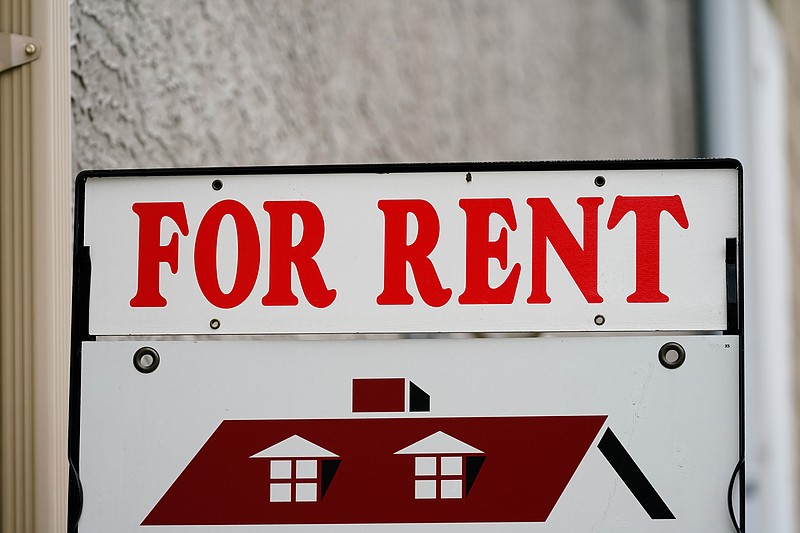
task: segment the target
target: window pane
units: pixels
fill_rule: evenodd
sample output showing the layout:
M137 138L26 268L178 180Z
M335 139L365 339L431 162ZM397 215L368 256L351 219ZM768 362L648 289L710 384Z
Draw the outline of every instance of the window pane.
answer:
M298 483L296 486L296 502L317 502L317 483Z
M415 457L415 476L432 476L436 475L437 471L436 464L436 457Z
M290 479L292 476L291 460L272 460L270 468L270 475L271 479Z
M462 456L446 456L441 458L441 476L460 476L462 473Z
M436 499L436 480L415 480L415 499Z
M291 502L291 488L290 484L286 483L271 483L270 486L270 502Z
M296 478L303 479L317 479L317 460L298 460L296 463Z
M462 480L441 480L441 498L459 499L462 498Z

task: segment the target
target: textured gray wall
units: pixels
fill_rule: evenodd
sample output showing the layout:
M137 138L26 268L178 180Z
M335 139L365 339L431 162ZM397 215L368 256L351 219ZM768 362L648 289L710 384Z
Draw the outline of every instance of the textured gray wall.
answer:
M76 169L108 167L402 161L668 157L696 155L690 0L307 0L303 1L221 0L75 0L72 6L73 152Z

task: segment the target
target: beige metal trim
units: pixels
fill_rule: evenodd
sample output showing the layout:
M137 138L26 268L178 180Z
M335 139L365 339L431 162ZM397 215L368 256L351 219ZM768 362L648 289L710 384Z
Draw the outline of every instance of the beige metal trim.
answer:
M68 0L0 0L0 31L30 35L41 43L41 59L0 74L0 530L18 533L63 531L66 526L66 489L67 385L69 352L70 232L70 171L69 10Z
M72 235L71 214L72 197L69 26L69 0L32 0L32 35L40 37L44 49L42 58L32 64L32 125L33 141L32 182L34 193L32 229L33 239L33 323L34 451L33 456L35 532L61 531L65 528L68 466L66 459L68 396Z

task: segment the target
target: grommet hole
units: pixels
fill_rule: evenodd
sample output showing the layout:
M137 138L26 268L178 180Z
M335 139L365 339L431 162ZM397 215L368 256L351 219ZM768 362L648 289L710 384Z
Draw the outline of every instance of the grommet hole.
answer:
M160 356L156 350L150 347L143 347L134 352L133 363L134 367L141 373L146 374L153 372L160 365Z
M221 190L223 186L223 182L219 179L215 179L212 183L212 189L216 191L217 191Z
M668 342L661 347L658 354L659 362L666 368L672 370L680 367L685 361L686 356L684 348L679 344L675 342Z

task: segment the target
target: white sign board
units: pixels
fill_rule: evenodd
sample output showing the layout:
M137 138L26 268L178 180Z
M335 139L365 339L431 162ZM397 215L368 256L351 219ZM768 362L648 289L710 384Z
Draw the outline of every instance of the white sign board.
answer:
M84 243L91 250L90 333L96 335L452 331L706 331L727 329L725 239L738 237L738 175L736 169L682 169L638 170L420 172L248 175L226 174L90 177L86 180Z
M728 487L743 458L741 298L741 173L735 161L528 163L158 170L87 172L78 177L70 434L70 531L103 532L376 531L616 532L731 531ZM273 334L302 334L290 340Z
M623 533L694 531L729 533L726 504L727 483L738 460L738 337L719 336L643 337L483 339L414 339L402 340L154 342L144 344L158 351L162 363L150 374L137 373L130 361L143 342L90 342L85 344L81 417L81 479L85 493L81 533L150 531L185 532L188 526L202 525L199 531L236 533L257 525L288 526L293 531L374 531L375 523L384 523L382 531L601 531ZM428 410L412 411L407 401L391 412L353 412L360 378L396 378L406 392L412 383L430 397ZM607 431L616 436L655 491L639 501L600 449ZM439 457L439 469L418 470L415 457L396 453L440 431L470 447L422 450L421 457ZM313 469L304 479L298 460L341 461L323 495L321 475ZM328 452L309 458L302 447L289 448L285 454L255 456L295 435ZM685 349L686 363L673 371L660 365L657 352L666 342L677 342ZM650 517L647 497L660 499L674 518ZM470 456L486 457L474 478L469 481L466 462ZM272 471L286 461L294 461L295 472ZM448 475L443 457L456 457L456 467ZM312 487L306 502L302 500L301 485ZM433 484L430 494L415 484L421 481ZM286 500L274 492L288 485Z

